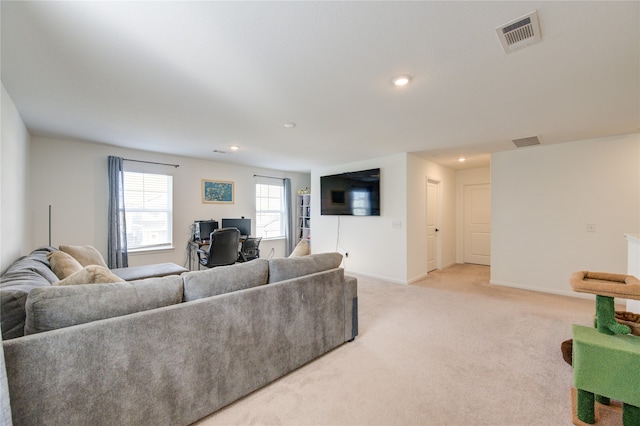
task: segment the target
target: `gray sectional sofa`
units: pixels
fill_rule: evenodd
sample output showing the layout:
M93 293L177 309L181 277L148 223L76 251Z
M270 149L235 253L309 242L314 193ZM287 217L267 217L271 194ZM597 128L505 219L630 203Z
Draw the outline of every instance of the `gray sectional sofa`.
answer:
M13 425L188 425L233 402L357 336L357 283L354 277L345 277L340 265L342 257L339 253L323 253L300 257L254 261L202 271L116 283L67 286L36 286L30 289L25 304L24 337L3 336L5 369ZM19 260L25 269L46 275L47 260L40 250ZM10 298L2 298L1 302L11 304Z

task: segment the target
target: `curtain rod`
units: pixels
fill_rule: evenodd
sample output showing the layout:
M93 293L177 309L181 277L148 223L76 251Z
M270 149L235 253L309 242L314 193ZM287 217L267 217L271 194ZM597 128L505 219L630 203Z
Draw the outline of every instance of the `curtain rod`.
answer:
M147 161L131 159L123 158L123 161L127 161L143 163L159 165L171 166L177 168L180 166L178 164L174 164L155 162Z
M277 177L262 175L255 174L252 176L256 177L260 177L274 179L281 180L286 179L281 177Z

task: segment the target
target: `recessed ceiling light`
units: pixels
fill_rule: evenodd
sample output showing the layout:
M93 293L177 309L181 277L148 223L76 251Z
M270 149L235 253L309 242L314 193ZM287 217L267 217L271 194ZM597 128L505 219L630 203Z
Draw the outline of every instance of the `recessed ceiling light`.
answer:
M458 160L460 162L465 162L466 160L467 159L463 157L459 157Z
M292 122L286 122L283 124L285 128L292 128L296 127L296 123Z
M408 84L411 80L411 76L407 75L398 75L392 79L392 83L396 86L404 86Z
M231 145L230 148L233 151L235 151L239 150L239 146L235 145Z

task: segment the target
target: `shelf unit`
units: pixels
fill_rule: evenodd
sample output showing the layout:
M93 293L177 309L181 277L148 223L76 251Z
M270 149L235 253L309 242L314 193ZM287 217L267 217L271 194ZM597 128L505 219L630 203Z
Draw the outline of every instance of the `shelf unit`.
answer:
M297 242L302 240L306 240L310 245L310 231L311 223L310 225L311 213L311 203L310 205L311 195L309 194L301 194L297 196Z

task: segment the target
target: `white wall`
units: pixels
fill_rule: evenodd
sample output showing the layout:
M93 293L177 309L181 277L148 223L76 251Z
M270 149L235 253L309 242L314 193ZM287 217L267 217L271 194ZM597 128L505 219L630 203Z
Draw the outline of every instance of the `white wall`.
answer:
M4 271L14 260L25 253L29 244L29 236L27 222L27 202L26 197L28 185L27 165L29 153L30 136L17 110L13 101L2 84L0 101L1 117L0 156L0 178L1 182L0 195L0 271Z
M461 170L456 171L456 253L456 263L464 263L464 189L465 185L491 184L491 171L489 167L485 168L480 168Z
M448 168L413 155L408 155L407 182L407 192L408 196L407 209L408 222L407 231L407 282L413 282L425 277L427 273L427 245L426 208L427 204L426 195L426 185L428 179L439 182L439 206L437 242L439 253L437 267L443 268L455 263L456 255L456 223L455 219L456 211L456 175L454 170Z
M255 183L254 174L291 178L293 191L310 185L309 174L284 172L147 152L94 143L34 137L32 141L30 168L31 190L30 202L33 231L29 249L37 248L47 243L48 233L48 205L52 205L52 244L93 245L105 256L107 248L107 215L108 203L107 156L115 155L131 159L166 163L179 164L178 168L131 162L125 162L126 170L157 171L173 175L174 209L174 250L142 254L130 254L129 261L130 266L162 262L185 264L187 242L191 235L190 226L194 220L244 216L251 219L255 231ZM203 204L200 195L201 179L233 181L235 186L235 204ZM274 257L283 257L285 248L283 240L269 241L263 240L260 247L262 257L266 257L274 248Z
M404 153L361 162L337 165L312 171L312 218L311 243L313 252L337 251L343 254L349 253L343 264L347 272L357 273L404 284L418 280L426 275L426 183L428 178L441 182L441 215L440 219L442 231L440 235L441 267L455 263L455 217L456 189L455 171L410 154ZM374 168L381 168L381 215L377 217L320 216L319 176Z
M627 260L627 242L623 234L640 232L640 134L633 134L545 146L523 148L492 155L491 168L492 198L492 255L491 283L574 296L568 281L571 273L584 270L625 273ZM597 232L587 232L587 224L594 224Z
M407 279L406 272L406 258L407 254L406 233L407 222L406 211L406 153L365 161L312 170L311 177L312 210L311 231L311 249L313 253L337 251L343 254L349 252L349 257L342 260L345 271L382 278L395 282L405 283ZM381 168L381 216L320 216L320 176L375 168ZM395 230L392 226L394 222L400 222L400 228Z

